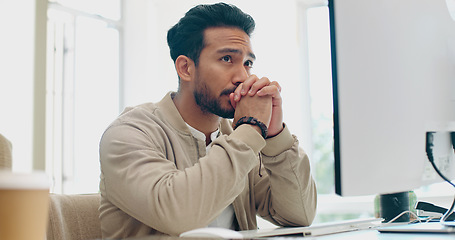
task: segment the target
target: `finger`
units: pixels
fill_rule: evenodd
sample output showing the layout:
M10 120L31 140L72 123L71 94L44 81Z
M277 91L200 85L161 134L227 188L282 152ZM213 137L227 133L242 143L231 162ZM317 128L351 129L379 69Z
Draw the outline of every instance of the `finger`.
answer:
M265 97L269 96L273 98L271 99L274 101L280 101L281 97L281 95L279 91L278 91L276 87L266 86L268 87L264 87L260 92L259 91L256 95L260 97Z
M270 81L267 77L263 77L255 82L254 83L251 87L248 93L250 96L254 96L258 91L267 86L270 85Z
M240 83L242 84L238 84L240 85L235 89L233 97L233 100L237 102L238 101L240 100L241 96L241 92L243 88L243 83Z
M259 78L255 75L254 74L250 76L241 84L242 86L240 92L241 95L244 96L250 91L250 89L255 82L259 80Z
M279 84L275 82L276 83L271 84L260 89L257 93L258 96L264 96L269 95L275 98L278 97L280 97L281 89L281 88Z
M282 100L281 95L276 86L268 86L264 88L262 88L260 94L258 91L257 96L261 97L268 96L272 97L272 106L280 106L282 102Z
M273 85L277 86L278 89L281 94L281 89L282 89L278 82L274 81L270 84Z

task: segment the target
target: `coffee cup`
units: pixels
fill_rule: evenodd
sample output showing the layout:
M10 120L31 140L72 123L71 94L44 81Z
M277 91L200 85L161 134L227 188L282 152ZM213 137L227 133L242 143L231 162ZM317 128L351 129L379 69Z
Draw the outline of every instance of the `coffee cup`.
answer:
M22 173L16 173L4 171L0 171L0 240L41 240L45 239L46 229L48 218L49 196L49 182L46 174L42 172Z

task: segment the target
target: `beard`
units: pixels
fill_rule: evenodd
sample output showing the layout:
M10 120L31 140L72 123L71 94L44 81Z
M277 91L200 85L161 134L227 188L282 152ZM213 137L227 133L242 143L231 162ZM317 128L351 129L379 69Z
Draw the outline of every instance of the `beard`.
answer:
M197 86L193 93L196 103L204 113L211 113L223 118L233 118L235 110L232 106L225 108L222 107L221 98L226 95L229 98L230 93L233 93L236 88L223 90L217 98L209 89L205 82L198 77L196 80L197 82Z

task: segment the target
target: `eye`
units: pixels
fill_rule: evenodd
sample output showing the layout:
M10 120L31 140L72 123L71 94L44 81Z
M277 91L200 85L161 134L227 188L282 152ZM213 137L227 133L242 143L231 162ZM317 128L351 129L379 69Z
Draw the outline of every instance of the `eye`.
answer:
M253 61L249 60L248 60L243 64L247 67L252 68L253 66Z
M228 56L223 56L221 59L222 61L230 63L231 62L232 62L231 56L227 55Z

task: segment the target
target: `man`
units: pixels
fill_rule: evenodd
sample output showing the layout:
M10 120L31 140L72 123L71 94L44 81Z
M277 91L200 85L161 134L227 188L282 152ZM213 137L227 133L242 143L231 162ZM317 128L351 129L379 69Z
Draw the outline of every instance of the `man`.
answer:
M192 229L209 226L225 227L237 230L257 229L256 214L281 226L303 226L311 224L315 215L316 203L316 191L307 156L299 147L296 139L283 122L282 103L279 84L250 74L250 70L255 59L250 42L250 35L255 25L254 20L235 6L220 3L212 5L200 5L193 8L168 32L168 42L179 78L179 92L168 93L158 104L149 103L126 109L106 130L100 144L101 179L100 188L102 197L100 211L103 238L119 238L157 234L166 234L175 236Z

